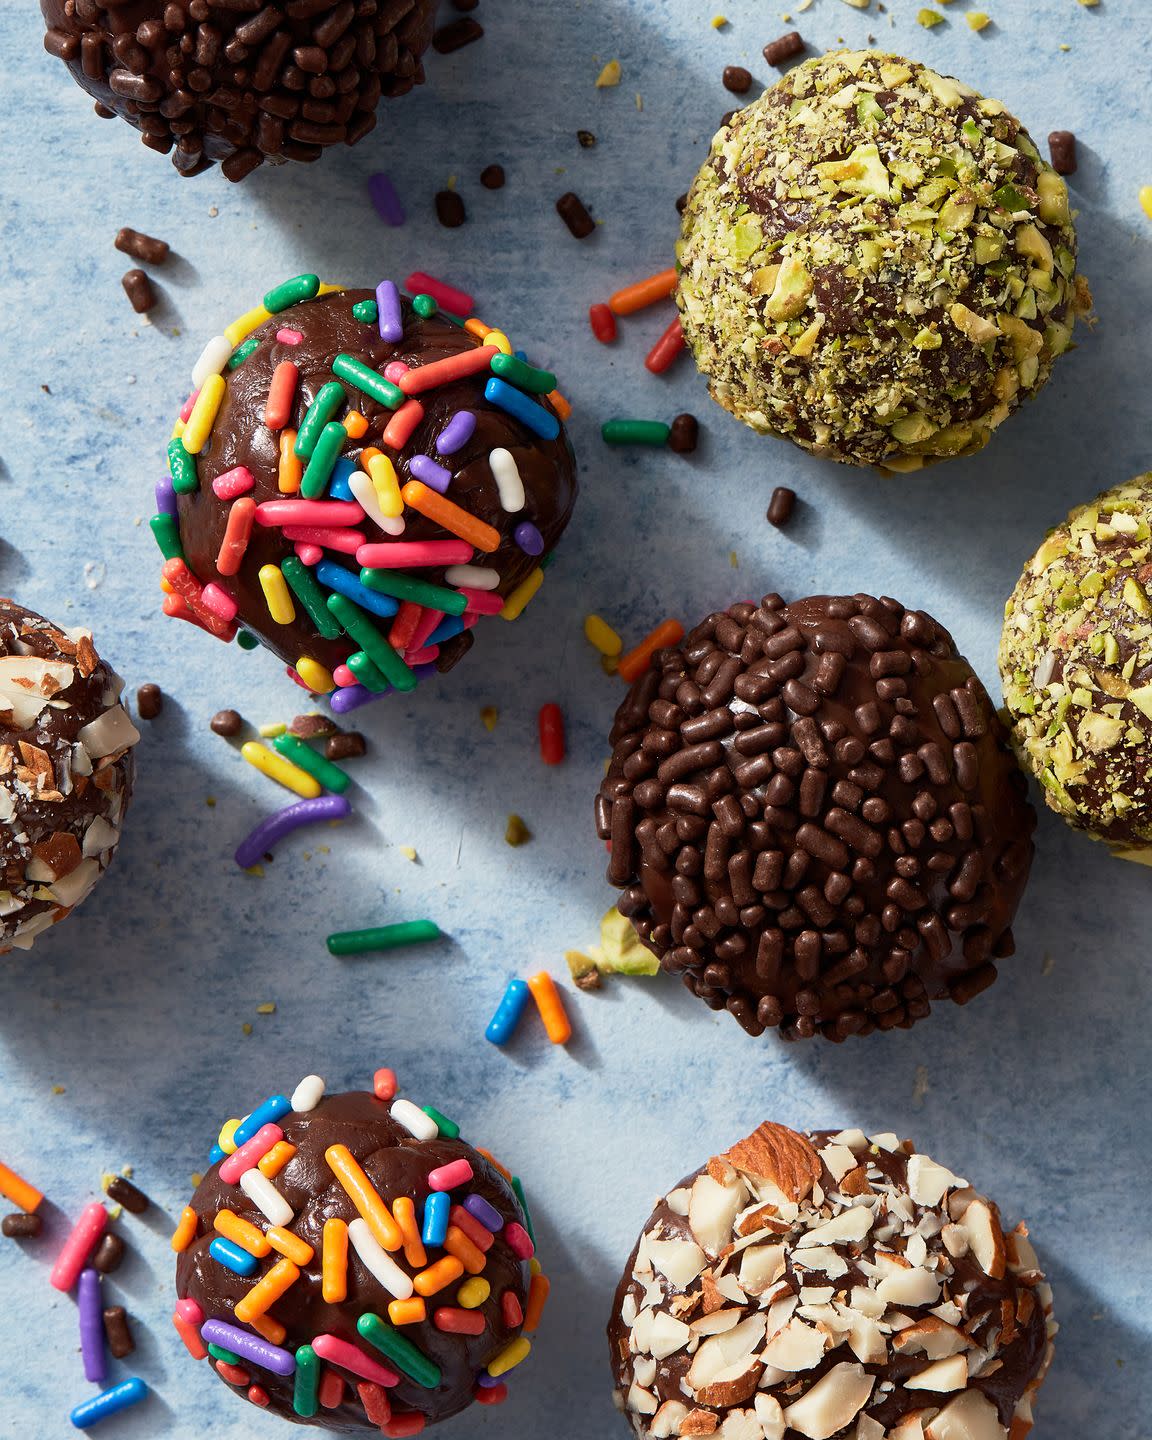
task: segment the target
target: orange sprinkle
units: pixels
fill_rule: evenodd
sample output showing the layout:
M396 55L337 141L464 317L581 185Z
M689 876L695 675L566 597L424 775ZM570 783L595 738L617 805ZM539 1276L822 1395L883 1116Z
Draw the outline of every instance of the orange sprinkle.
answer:
M401 1231L368 1177L346 1146L337 1144L324 1151L326 1161L378 1243L388 1252L399 1250L404 1240Z
M271 1344L278 1346L282 1344L287 1334L286 1327L269 1314L263 1314L252 1318L249 1322L252 1328Z
M290 416L295 396L299 370L295 363L286 359L277 365L270 383L264 411L264 424L270 431L281 431L286 424Z
M493 327L489 327L482 321L474 317L465 321L464 328L468 333L472 334L478 338L483 339L490 333Z
M182 1211L180 1219L171 1239L171 1249L180 1254L188 1248L197 1234L198 1222L196 1212L190 1207L186 1206Z
M243 496L234 501L229 509L225 532L217 555L216 568L221 575L232 576L238 572L249 542L256 514L256 501L250 496Z
M677 285L677 272L675 268L668 268L613 293L607 302L610 310L618 316L628 315L636 312L672 295Z
M266 1233L266 1239L273 1249L299 1267L305 1266L313 1259L314 1253L313 1247L284 1227L276 1226L269 1228Z
M409 481L403 486L402 495L405 503L442 527L486 553L492 553L498 549L501 537L496 529L471 514L420 481Z
M482 345L406 371L399 379L399 388L406 396L412 396L468 376L488 370L493 357L499 353L498 347Z
M43 1197L42 1193L6 1166L0 1163L0 1193L26 1213L34 1213L42 1201Z
M492 1154L487 1150L480 1147L476 1147L478 1153L490 1163L497 1171L502 1176L510 1183L513 1177L511 1172L498 1162Z
M633 649L627 652L619 658L617 672L621 678L630 683L636 679L646 670L655 651L678 644L684 635L683 627L678 620L669 619L664 621L652 631Z
M323 1229L322 1258L322 1297L326 1303L337 1304L343 1303L347 1296L347 1269L348 1235L346 1223L337 1217L326 1220Z
M550 1291L550 1280L542 1274L536 1273L531 1277L522 1329L526 1333L533 1333L538 1327L541 1316Z
M470 1275L480 1275L486 1266L486 1256L457 1225L449 1225L443 1248L450 1255L458 1259Z
M406 1300L393 1300L388 1307L388 1316L391 1323L397 1327L410 1324L422 1323L426 1318L426 1306L424 1300L418 1297L414 1297Z
M257 1283L234 1307L235 1318L242 1323L249 1323L255 1317L263 1314L299 1279L300 1271L296 1264L287 1259L281 1259L268 1270Z
M428 1297L437 1293L463 1276L465 1267L460 1260L453 1256L447 1255L414 1277L414 1289L419 1296Z
M360 411L351 410L343 418L341 422L344 426L349 439L355 440L363 437L368 429L368 420Z
M172 1322L185 1346L194 1359L199 1360L205 1359L208 1353L197 1326L176 1312L172 1317Z
M382 443L398 450L408 443L417 427L423 419L425 412L424 407L418 400L410 399L402 404L393 414L381 436Z
M263 1258L270 1253L270 1243L258 1227L227 1209L222 1209L214 1218L214 1228L219 1234L232 1241L254 1257Z
M286 1141L278 1141L258 1162L258 1170L268 1178L274 1178L296 1153L296 1147Z
M427 1263L427 1256L422 1241L420 1229L417 1222L414 1202L410 1197L400 1196L393 1203L393 1214L403 1236L403 1246L406 1262L415 1270L421 1270Z
M546 397L561 420L567 423L573 412L570 402L557 390L552 390Z
M297 434L296 430L285 429L280 432L278 475L278 488L282 494L293 494L298 493L303 473L303 461L293 453Z
M549 972L543 971L529 978L527 983L535 1001L549 1039L554 1044L565 1045L571 1037L572 1031L560 994Z

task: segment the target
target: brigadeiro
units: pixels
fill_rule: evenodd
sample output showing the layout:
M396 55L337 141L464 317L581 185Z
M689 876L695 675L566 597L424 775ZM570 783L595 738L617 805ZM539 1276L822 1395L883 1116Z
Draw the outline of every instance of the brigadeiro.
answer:
M1148 864L1152 848L1152 473L1146 473L1078 507L1046 538L1026 567L1007 604L1000 648L1000 668L1013 737L1022 761L1040 781L1047 804L1073 825L1108 843L1116 854Z
M1052 1297L1023 1223L1006 1234L996 1205L942 1165L890 1133L868 1136L860 1129L802 1133L769 1122L693 1173L658 1202L624 1271L608 1329L616 1400L638 1438L717 1435L718 1440L1022 1440L1032 1427L1032 1407L1053 1355Z
M507 1399L509 1373L527 1356L548 1290L535 1254L522 1188L489 1154L460 1139L458 1127L432 1107L393 1097L391 1088L326 1095L323 1079L308 1075L290 1096L272 1095L242 1121L227 1121L172 1242L177 1255L175 1326L193 1358L204 1359L237 1394L281 1417L333 1431L410 1437L478 1402L490 1406Z
M62 629L9 599L0 597L0 952L30 948L37 936L70 913L88 895L114 857L135 774L132 748L140 737L119 700L124 683L95 650L89 629Z
M280 5L262 5L259 0L40 0L46 25L45 50L65 63L77 83L94 98L99 116L119 115L140 132L144 145L170 155L178 171L191 176L219 161L225 177L239 181L265 161L314 161L331 145L356 143L374 127L379 99L402 95L424 79L421 58L432 38L436 0L290 0Z
M980 449L1017 406L1048 379L1055 357L1069 347L1076 314L1091 305L1086 285L1076 273L1076 245L1066 185L1004 105L912 61L880 53L838 52L799 65L724 125L693 185L683 217L678 298L687 340L717 402L756 430L783 436L824 459L903 471Z
M1035 818L1005 734L980 681L939 622L890 598L816 596L789 603L773 594L708 616L678 646L659 651L619 708L610 737L614 752L596 804L599 835L610 842L608 879L624 892L617 905L661 963L713 1009L726 1009L753 1035L775 1026L787 1040L820 1035L833 1039L914 1024L937 998L964 1003L995 980L997 959L1013 954L1012 920L1029 874Z
M241 626L283 658L304 688L332 695L333 708L344 711L391 690L410 691L421 677L451 668L472 644L477 624L493 630L493 617L515 620L539 588L550 553L569 521L577 491L574 459L559 416L568 410L553 375L514 356L506 336L473 318L463 324L423 291L408 298L389 280L372 290L340 290L305 274L272 289L258 306L208 343L193 372L193 388L168 449L170 477L157 486L156 538L165 556L166 610L230 641ZM443 298L467 312L471 297L436 285Z

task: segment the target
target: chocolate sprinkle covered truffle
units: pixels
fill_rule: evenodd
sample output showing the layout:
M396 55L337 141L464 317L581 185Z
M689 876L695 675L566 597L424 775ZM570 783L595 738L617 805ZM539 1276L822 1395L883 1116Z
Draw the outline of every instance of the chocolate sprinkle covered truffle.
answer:
M119 115L139 131L145 146L170 155L179 173L193 176L218 161L226 178L239 181L265 161L314 161L331 145L356 143L374 127L380 97L398 97L423 80L421 57L432 39L436 0L285 0L277 6L256 0L40 0L46 25L45 50L65 63L76 82L95 99L98 115Z
M1148 472L1078 507L1047 537L1027 566L1007 604L1000 648L1000 668L1014 739L1023 763L1040 780L1047 803L1071 824L1105 841L1124 857L1152 864L1152 473Z
M837 52L802 63L725 124L693 185L683 220L678 298L686 338L717 402L756 430L783 436L817 455L845 463L912 471L931 461L977 451L1024 398L1046 382L1055 358L1069 346L1076 311L1091 302L1076 269L1076 245L1066 186L1005 106L914 62L878 52Z
M134 764L131 748L140 737L119 700L124 683L94 649L89 630L66 631L8 599L0 598L0 952L30 948L38 935L63 918L88 895L114 856L132 787Z
M428 673L450 669L473 643L474 626L517 617L544 579L542 565L569 521L577 491L574 459L555 407L563 407L554 376L515 357L505 336L474 319L464 328L424 293L408 300L390 280L372 290L338 290L306 274L273 289L261 305L208 344L193 374L194 391L168 450L171 479L158 487L154 532L165 556L166 612L193 621L228 641L242 625L284 659L306 689L332 695L334 709L347 710L391 689L407 691Z
M538 1267L518 1186L491 1157L459 1138L456 1125L430 1108L359 1091L326 1096L322 1079L309 1075L290 1097L272 1096L242 1121L228 1121L172 1242L177 1254L175 1325L190 1352L251 1403L291 1420L338 1432L411 1436L473 1403L498 1404L507 1397L505 1378L527 1354L548 1287Z
M939 622L890 598L816 596L788 604L776 594L710 615L676 647L658 651L621 706L611 733L612 759L596 804L599 835L612 843L607 879L624 891L618 905L663 964L713 1009L726 1008L752 1035L774 1026L789 1040L822 1034L831 1040L911 1024L927 1015L933 999L969 1000L996 979L995 959L1013 954L1011 923L1030 870L1035 817L1000 723L978 678Z
M1052 1297L1023 1224L1005 1234L997 1207L963 1180L891 1133L868 1137L860 1129L805 1134L767 1123L691 1175L658 1202L624 1271L608 1332L617 1402L638 1438L715 1435L721 1440L1022 1440L1032 1426L1032 1405L1053 1357Z

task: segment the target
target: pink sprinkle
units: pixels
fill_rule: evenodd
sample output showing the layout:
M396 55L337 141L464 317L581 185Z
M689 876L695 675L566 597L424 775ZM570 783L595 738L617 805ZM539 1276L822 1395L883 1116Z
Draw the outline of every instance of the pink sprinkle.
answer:
M257 1133L221 1162L219 1168L219 1177L224 1183L235 1184L246 1171L253 1168L262 1157L284 1138L283 1130L277 1125L270 1123L260 1128Z
M471 545L458 539L420 541L400 541L389 544L371 543L362 545L356 555L359 565L371 568L400 568L449 565L467 563L473 558L474 551Z
M343 527L357 524L364 519L364 511L357 503L344 501L272 500L259 504L256 511L256 523L264 527L285 526L302 526Z
M345 688L358 685L359 681L347 665L342 663L336 666L332 673L335 682L338 687Z
M196 1326L203 1324L205 1317L203 1310L196 1301L190 1298L178 1299L175 1306L176 1313L185 1321Z
M180 412L179 418L183 422L187 422L200 392L197 388L186 400Z
M404 281L405 289L411 294L425 293L432 296L442 308L458 316L467 316L474 313L475 303L472 296L424 272L414 272Z
M375 1361L354 1345L330 1334L321 1334L314 1337L312 1347L316 1354L322 1359L362 1378L386 1387L394 1386L399 1383L399 1375Z
M234 619L238 609L237 603L230 595L214 582L210 582L204 586L200 596L200 603L226 623Z
M519 1259L526 1260L531 1259L535 1252L533 1243L526 1231L519 1223L513 1222L505 1227L504 1237L509 1247Z
M293 666L285 666L285 672L291 680L301 688L309 693L314 693L309 685L302 678Z
M254 477L246 466L238 466L214 478L212 488L215 495L222 500L233 500L254 487Z
M99 1202L93 1202L85 1207L60 1252L50 1276L50 1282L54 1288L64 1292L71 1290L106 1227L108 1216L104 1206Z
M404 362L399 360L393 360L386 365L383 373L386 379L393 383L397 383L402 375L407 372L410 367Z
M375 1071L373 1079L373 1089L375 1097L382 1101L388 1101L394 1098L397 1092L398 1084L395 1072L391 1068L383 1067Z
M285 327L279 329L276 334L276 340L281 343L294 346L301 344L303 337L302 332L295 329Z
M366 537L363 531L347 528L320 527L310 526L286 526L283 531L285 538L294 542L299 542L353 555L366 544Z
M479 590L468 587L457 587L458 591L466 597L469 610L479 614L490 615L498 614L504 608L505 600L499 593L492 591Z
M411 667L424 664L431 663L438 658L440 651L439 645L431 645L418 650L406 652L404 656L405 663Z
M294 548L297 556L303 564L310 567L315 566L323 557L323 551L320 547L310 543L296 542Z
M469 1182L475 1176L472 1167L467 1158L461 1158L430 1171L427 1178L429 1186L433 1191L449 1191Z

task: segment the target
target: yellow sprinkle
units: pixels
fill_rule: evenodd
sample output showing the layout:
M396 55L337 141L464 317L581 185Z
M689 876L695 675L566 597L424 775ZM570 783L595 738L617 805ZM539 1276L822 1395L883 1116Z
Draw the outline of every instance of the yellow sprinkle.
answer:
M490 329L484 337L484 345L489 346L495 346L504 354L512 354L511 344L507 336L501 329Z
M506 843L513 847L517 847L532 839L532 834L521 817L515 814L509 814L506 827L505 836Z
M739 568L739 562L737 552L733 550L729 555L730 566L734 569Z
M524 1360L531 1351L531 1342L522 1335L508 1344L487 1366L487 1372L493 1379L506 1373Z
M1062 52L1070 52L1071 46L1065 43L1058 44L1058 49Z
M268 739L277 737L286 733L287 727L285 723L281 722L275 722L273 723L265 724L258 727L258 732L261 737Z
M635 103L637 111L643 111L643 99L641 94L637 93L635 96ZM597 221L597 225L602 222Z
M991 22L990 18L985 12L975 11L967 13L966 18L968 26L974 31L979 32L986 28Z
M210 796L205 798L205 805L210 808L214 808L217 803L216 797Z
M619 60L611 60L603 66L595 82L596 88L607 88L616 86L620 83L622 76L622 68Z
M260 1004L256 1008L256 1013L263 1015L268 1015L276 1013L276 1002L265 1002Z
M605 674L612 676L618 674L619 662L619 657L615 656L602 655L600 658L601 667Z
M718 30L725 28L730 23L724 14L716 14L710 21L711 28Z
M623 642L620 635L598 615L591 613L584 618L584 635L589 642L602 656L618 656L622 651Z
M543 570L537 566L507 597L503 607L499 613L501 618L512 622L519 617L540 588L544 578Z
M1096 8L1099 4L1101 0L1078 0L1078 3L1085 8Z
M1139 193L1139 197L1141 206L1147 216L1152 220L1152 186L1143 186Z
M175 423L169 439L179 438L184 434L185 422L178 418Z
M184 429L182 439L184 449L191 455L199 454L207 442L225 393L226 385L223 375L209 375L204 381Z
M247 741L241 748L241 755L251 765L272 780L304 798L317 798L321 793L321 786L313 777L281 755L256 741Z
M237 1117L229 1120L223 1125L219 1133L217 1142L222 1150L227 1154L233 1153L237 1147L234 1137L241 1120Z
M237 318L223 332L225 337L232 346L236 347L250 334L261 325L271 318L271 314L261 304ZM324 292L325 287L321 286L320 293Z
M322 282L317 292L319 297L327 294L341 292L346 288L345 285L328 282Z
M244 1022L242 1025L242 1033L246 1036L250 1036L253 1032L253 1026L248 1022Z
M489 1297L491 1290L490 1282L479 1276L472 1276L460 1286L456 1297L457 1303L461 1308L468 1309L479 1308Z
M404 506L396 470L390 458L379 453L370 457L367 463L368 473L371 478L381 512L386 518L396 518L403 513Z
M190 1178L192 1186L195 1187L199 1186L203 1179L203 1174L200 1172L193 1172Z
M258 863L246 868L244 873L259 878L263 878L266 873L262 864Z
M401 854L412 863L416 863L418 859L417 851L414 847L405 845L399 847Z
M530 1274L534 1276L542 1273L542 1267L540 1262L534 1255L529 1262Z
M285 625L293 623L296 614L294 602L286 581L279 567L274 564L265 564L259 569L258 576L266 601L269 614L274 623Z
M480 711L482 721L489 732L493 732L499 720L499 712L497 708L493 706L483 706Z
M309 656L301 656L294 667L298 675L313 693L326 694L336 688L333 676L324 666Z

